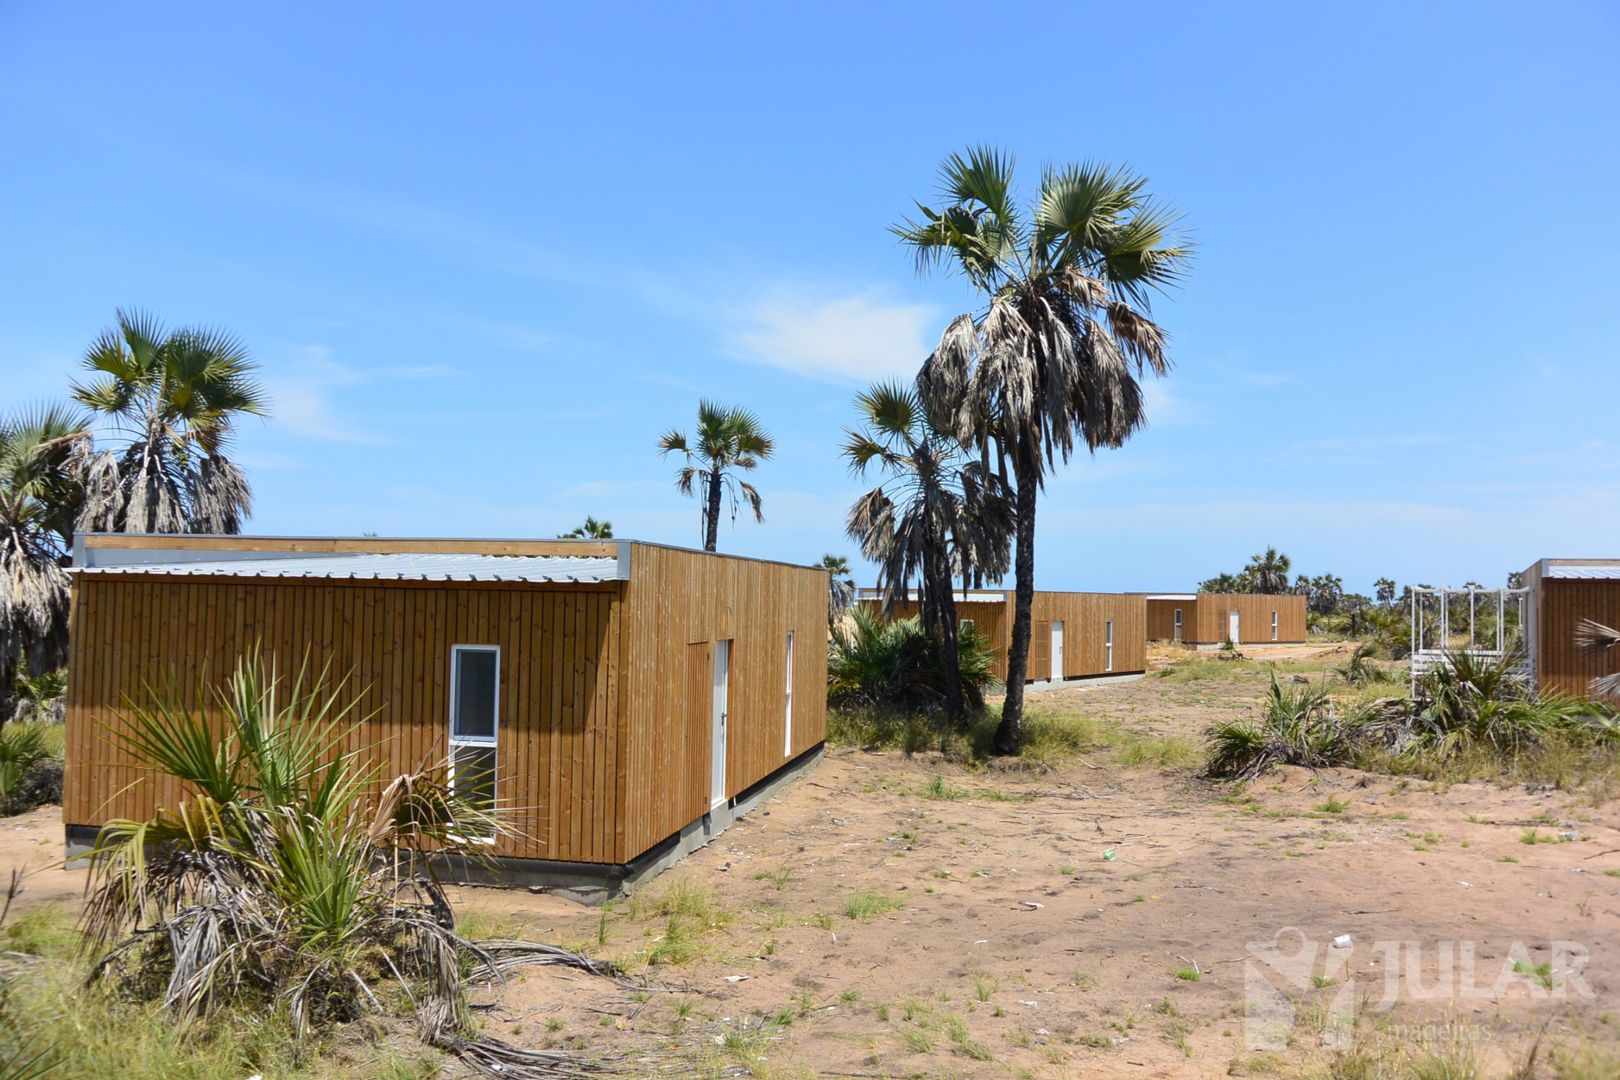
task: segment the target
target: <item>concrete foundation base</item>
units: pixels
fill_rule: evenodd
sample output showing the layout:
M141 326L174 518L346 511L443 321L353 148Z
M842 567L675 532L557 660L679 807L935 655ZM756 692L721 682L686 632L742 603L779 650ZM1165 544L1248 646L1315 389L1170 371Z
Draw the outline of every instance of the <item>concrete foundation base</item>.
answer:
M471 859L458 855L437 855L429 858L442 880L466 884L517 887L554 894L592 906L629 893L711 841L741 817L757 807L818 763L824 755L824 745L818 745L722 805L626 864L601 864L514 858ZM95 826L66 826L66 851L70 866L81 862L94 845L98 830Z
M1145 672L1132 672L1115 674L1073 677L1061 680L1044 680L1025 683L1025 693L1106 685L1132 682L1145 678Z

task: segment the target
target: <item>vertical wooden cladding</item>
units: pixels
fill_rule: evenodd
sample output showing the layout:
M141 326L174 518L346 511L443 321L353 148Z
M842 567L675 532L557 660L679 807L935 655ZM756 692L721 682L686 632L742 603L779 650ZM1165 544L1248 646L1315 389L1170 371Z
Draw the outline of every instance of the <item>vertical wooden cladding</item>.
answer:
M1155 599L1150 597L1145 600L1145 613L1148 641L1176 641L1175 624L1175 612L1179 609L1182 614L1182 641L1191 641L1195 632L1197 599Z
M713 642L731 640L726 796L735 796L825 739L826 615L827 575L821 570L710 555L637 543L632 545L630 581L625 582L621 653L627 661L621 670L625 775L620 796L626 851L642 852L700 817L709 810ZM792 742L786 744L787 632L794 632Z
M114 817L145 817L158 805L174 806L180 794L175 784L139 773L111 733L127 699L140 700L169 687L194 700L203 681L217 683L256 646L275 661L281 678L289 681L306 653L360 693L362 722L350 741L389 775L443 762L447 753L451 645L497 645L501 648L498 772L500 799L513 807L522 837L500 842L496 855L599 862L623 861L621 839L613 810L622 797L617 699L620 659L619 607L613 587L475 586L322 581L80 576L75 583L64 820L69 825L98 825Z
M1541 577L1538 573L1536 580L1527 582L1534 590L1531 595L1535 625L1537 678L1540 690L1581 697L1591 696L1590 683L1594 678L1620 671L1620 657L1614 649L1603 653L1584 653L1575 647L1576 628L1583 619L1591 619L1608 627L1620 627L1620 581L1612 580Z
M1027 675L1030 681L1044 681L1052 677L1052 623L1063 622L1064 646L1063 677L1070 678L1107 674L1142 672L1146 667L1146 602L1140 594L1053 592L1036 591L1032 605L1031 657ZM1107 663L1107 622L1113 621L1112 666Z
M1184 641L1205 644L1223 643L1229 635L1229 617L1231 610L1239 611L1239 643L1302 642L1307 638L1306 602L1304 597L1294 594L1198 594L1196 626L1190 620L1184 627ZM1278 634L1272 638L1271 621L1273 611L1278 614Z
M1065 678L1104 674L1140 672L1146 669L1146 606L1142 595L1037 591L1033 596L1030 654L1026 672L1027 681L1046 681L1051 675L1051 623L1062 620L1065 628ZM974 619L977 627L988 635L999 651L994 668L997 678L1005 680L1014 614L1014 596L1009 590L1001 600L976 599L957 602L958 619ZM1114 623L1112 668L1106 663L1106 624L1111 619ZM895 617L908 617L917 613L916 602L907 601L896 604ZM875 610L877 601L864 601Z

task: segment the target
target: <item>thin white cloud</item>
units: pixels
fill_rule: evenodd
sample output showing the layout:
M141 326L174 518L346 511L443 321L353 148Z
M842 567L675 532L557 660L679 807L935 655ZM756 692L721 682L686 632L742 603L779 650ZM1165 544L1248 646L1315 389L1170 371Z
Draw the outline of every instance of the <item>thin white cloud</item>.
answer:
M357 444L377 444L385 440L360 426L355 409L338 407L337 400L345 390L392 379L413 381L446 377L457 373L455 368L444 365L410 365L368 370L333 361L329 347L320 344L299 346L285 368L262 379L270 399L270 416L274 423L308 439Z
M914 375L931 349L930 333L937 333L943 324L937 307L927 304L889 303L870 291L829 299L815 299L778 292L757 303L728 335L727 346L740 359L776 367L804 376L834 382L862 382Z

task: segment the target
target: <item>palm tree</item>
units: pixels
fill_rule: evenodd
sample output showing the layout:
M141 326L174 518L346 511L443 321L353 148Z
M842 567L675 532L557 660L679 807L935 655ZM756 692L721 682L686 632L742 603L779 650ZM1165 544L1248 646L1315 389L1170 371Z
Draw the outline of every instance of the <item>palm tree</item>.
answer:
M1264 594L1278 594L1288 591L1288 574L1291 568L1291 560L1287 555L1279 553L1275 547L1268 547L1263 553L1252 556L1244 572L1252 580L1255 591Z
M829 573L828 621L829 629L836 628L852 605L857 591L848 557L828 553L824 555L817 565Z
M1579 651L1599 657L1606 657L1609 652L1620 645L1620 632L1590 619L1583 619L1577 627L1575 641ZM1593 678L1589 684L1589 690L1594 697L1620 696L1620 673L1613 673Z
M586 539L605 540L613 538L612 522L604 520L599 521L592 516L587 515L583 524L567 532L558 534L558 538L569 539Z
M775 441L764 431L757 416L744 408L727 407L705 400L699 403L697 426L692 440L674 428L661 437L658 445L662 455L678 452L685 456L686 464L676 472L676 485L680 493L699 497L705 551L716 551L718 523L723 493L729 497L734 522L740 495L749 502L756 522L763 523L760 494L752 485L736 476L735 470L754 470L762 460L770 459Z
M83 525L102 530L135 533L236 533L251 510L251 492L245 476L224 454L237 414L263 415L267 409L263 392L252 376L255 366L237 339L216 330L184 328L170 332L148 314L118 310L115 327L106 330L89 348L82 366L95 374L91 381L73 386L75 399L108 420L124 441L123 449L99 454L87 478Z
M78 498L75 475L88 449L90 436L81 417L63 406L51 406L10 418L0 418L0 724L11 714L15 681L31 667L39 671L53 670L65 663L69 588L63 565L70 549Z
M1015 615L1008 659L1007 694L995 744L1002 753L1017 753L1022 737L1023 688L1030 643L1037 497L1047 473L1072 456L1078 442L1091 449L1119 446L1146 421L1139 378L1147 371L1167 373L1166 334L1148 315L1149 293L1178 281L1190 250L1171 236L1175 216L1152 202L1145 192L1146 181L1126 170L1093 165L1069 165L1044 171L1038 198L1026 219L1013 197L1011 156L984 147L947 158L940 173L947 205L940 212L919 204L922 221L905 220L893 230L915 253L920 271L948 262L985 296L986 306L953 320L918 376L922 397L950 418L953 434L978 449L984 473L994 468L1016 495Z
M883 476L878 486L861 496L848 513L847 533L860 544L863 555L878 564L878 587L883 590L886 612L907 595L913 577L919 582L919 611L923 629L944 642L947 711L956 719L964 714L958 659L953 575L960 569L973 567L994 578L1006 573L1012 529L1012 509L1000 477L983 469L980 462L964 460L961 445L943 426L941 417L930 415L916 391L898 383L877 384L856 398L864 428L847 431L843 452L857 476L875 465Z
M1391 605L1395 601L1397 587L1394 580L1386 577L1381 577L1374 582L1376 600L1381 604L1387 606Z

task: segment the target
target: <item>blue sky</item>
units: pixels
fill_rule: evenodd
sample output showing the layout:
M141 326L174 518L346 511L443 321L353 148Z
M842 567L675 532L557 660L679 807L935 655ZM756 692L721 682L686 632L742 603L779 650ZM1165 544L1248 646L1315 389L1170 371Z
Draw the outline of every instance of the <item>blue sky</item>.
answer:
M1185 214L1200 250L1186 286L1154 308L1173 335L1174 373L1151 388L1151 427L1121 450L1079 459L1052 480L1039 513L1038 578L1051 588L1182 589L1274 543L1307 572L1335 571L1363 591L1379 575L1438 583L1493 581L1541 556L1615 555L1620 318L1620 8L1604 3L1489 4L819 5L28 5L0 1L0 409L60 395L86 345L122 304L236 331L263 366L276 416L244 425L236 449L256 488L255 532L548 536L594 513L626 536L693 544L699 521L653 444L708 395L756 409L778 439L777 457L758 472L768 522L722 528L723 550L804 561L853 547L842 535L843 512L860 488L836 456L853 394L870 378L913 372L948 320L974 301L955 278L920 278L885 228L932 192L941 157L985 141L1013 151L1028 185L1043 163L1091 158L1131 164Z

